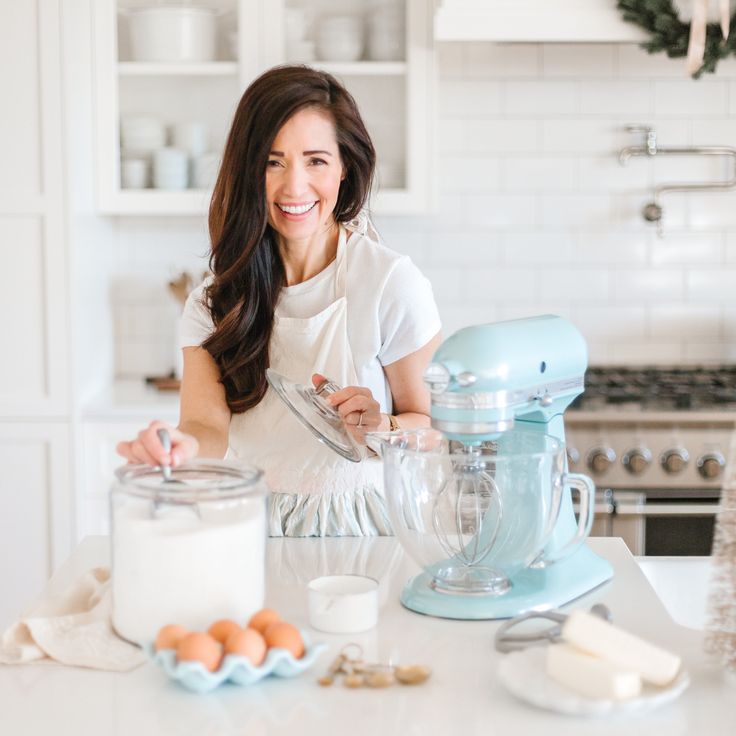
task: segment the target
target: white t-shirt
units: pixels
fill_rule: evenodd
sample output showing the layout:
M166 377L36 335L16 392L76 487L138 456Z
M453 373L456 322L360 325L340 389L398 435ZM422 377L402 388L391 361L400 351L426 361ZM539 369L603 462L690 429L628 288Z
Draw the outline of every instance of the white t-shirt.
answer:
M390 250L368 235L356 232L349 235L346 245L347 269L346 273L347 331L360 386L368 387L384 412L392 412L391 396L383 368L418 350L440 331L441 324L430 283L408 257ZM314 316L329 306L335 300L335 279L336 265L334 261L321 272L303 283L283 288L276 307L277 316L303 318ZM212 318L202 300L206 281L190 293L183 311L181 327L181 347L198 346L213 332Z

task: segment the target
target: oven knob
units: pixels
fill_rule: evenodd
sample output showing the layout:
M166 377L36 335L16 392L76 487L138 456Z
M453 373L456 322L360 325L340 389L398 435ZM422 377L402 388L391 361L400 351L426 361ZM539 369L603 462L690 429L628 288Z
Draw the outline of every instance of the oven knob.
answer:
M712 480L718 478L723 472L726 462L724 456L718 452L712 452L705 454L698 458L697 463L698 472L705 480Z
M682 471L689 461L689 454L685 448L674 448L664 452L661 457L661 466L668 474L676 474Z
M652 461L652 455L649 449L645 448L636 448L628 451L622 458L622 463L627 470L634 475L640 475L645 471Z
M607 471L616 459L616 455L613 449L609 447L600 447L592 450L588 455L587 461L588 467L594 474L601 474Z

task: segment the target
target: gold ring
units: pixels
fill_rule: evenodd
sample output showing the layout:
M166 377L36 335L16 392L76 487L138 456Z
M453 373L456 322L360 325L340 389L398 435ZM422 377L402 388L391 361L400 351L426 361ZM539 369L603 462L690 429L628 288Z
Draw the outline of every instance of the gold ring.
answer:
M362 410L359 414L359 418L357 423L356 425L357 427L361 427L362 425L363 416L364 412Z

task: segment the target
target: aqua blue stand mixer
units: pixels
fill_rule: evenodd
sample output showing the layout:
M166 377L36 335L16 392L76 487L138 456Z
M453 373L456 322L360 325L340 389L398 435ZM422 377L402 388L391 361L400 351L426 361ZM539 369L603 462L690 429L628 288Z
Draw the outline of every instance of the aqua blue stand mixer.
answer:
M394 529L405 550L425 569L404 587L401 602L411 610L435 616L460 619L490 619L511 617L527 611L555 608L581 596L613 577L612 567L584 544L591 525L594 487L588 478L567 473L563 412L583 390L588 351L584 339L574 326L560 317L548 315L461 329L442 343L424 377L431 391L431 429L377 435L384 460L387 499ZM579 516L574 510L571 485L580 489Z

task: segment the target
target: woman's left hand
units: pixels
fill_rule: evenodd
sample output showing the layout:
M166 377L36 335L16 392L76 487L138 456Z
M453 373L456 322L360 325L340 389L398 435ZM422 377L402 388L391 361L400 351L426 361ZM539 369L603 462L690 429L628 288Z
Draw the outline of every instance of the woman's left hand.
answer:
M368 388L356 386L348 386L326 397L327 402L332 405L340 415L354 439L361 445L365 445L365 433L379 430L383 417L380 411L380 404L373 398L372 393ZM316 388L326 379L320 374L314 374L312 378L313 383Z

